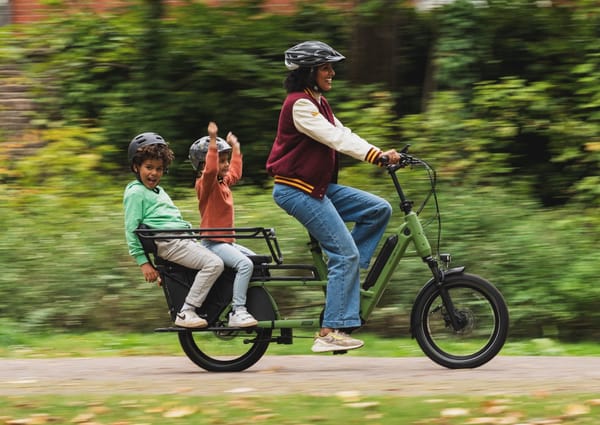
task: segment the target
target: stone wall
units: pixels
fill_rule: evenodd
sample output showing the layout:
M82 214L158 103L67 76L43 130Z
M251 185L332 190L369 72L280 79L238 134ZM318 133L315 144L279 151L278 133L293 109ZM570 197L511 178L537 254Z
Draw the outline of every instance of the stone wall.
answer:
M25 132L29 127L30 122L34 109L33 97L29 90L30 88L26 78L16 67L8 65L0 65L0 138L5 139L17 136Z
M12 175L11 169L16 159L35 154L36 150L45 144L41 139L39 131L35 130L31 123L34 116L35 104L34 98L30 90L30 85L22 72L14 66L8 65L0 65L0 163L0 184L4 181L5 177Z

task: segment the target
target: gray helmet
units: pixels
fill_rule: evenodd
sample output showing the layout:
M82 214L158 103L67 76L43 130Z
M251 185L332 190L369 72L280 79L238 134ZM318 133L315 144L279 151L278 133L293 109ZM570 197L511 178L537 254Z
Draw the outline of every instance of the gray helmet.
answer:
M164 138L158 134L153 132L146 132L138 135L133 138L129 145L128 150L128 161L131 167L133 164L133 160L138 149L145 146L156 144L168 145Z
M333 63L341 61L345 59L345 57L325 43L318 41L306 41L292 47L285 51L285 64L288 70L294 70L303 67L311 67L321 65L327 63Z
M204 136L193 143L190 148L189 153L189 158L195 171L200 168L200 164L205 162L206 155L208 151L209 142L210 140L209 136ZM230 152L232 149L230 145L223 139L217 136L217 149L219 154L221 153Z

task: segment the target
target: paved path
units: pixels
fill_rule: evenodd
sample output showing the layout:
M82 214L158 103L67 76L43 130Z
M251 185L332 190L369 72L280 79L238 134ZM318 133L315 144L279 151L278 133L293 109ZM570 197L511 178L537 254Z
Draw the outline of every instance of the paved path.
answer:
M209 373L197 367L184 356L154 357L63 358L57 359L0 359L0 395L31 394L74 394L83 393L114 394L175 394L208 395L234 393L275 394L297 393L314 394L330 394L347 390L354 390L366 394L420 395L439 395L457 393L479 395L514 394L579 393L600 394L600 357L523 357L499 356L480 368L465 370L451 370L440 367L426 358L385 358L321 355L300 356L265 356L255 365L244 372L232 373Z

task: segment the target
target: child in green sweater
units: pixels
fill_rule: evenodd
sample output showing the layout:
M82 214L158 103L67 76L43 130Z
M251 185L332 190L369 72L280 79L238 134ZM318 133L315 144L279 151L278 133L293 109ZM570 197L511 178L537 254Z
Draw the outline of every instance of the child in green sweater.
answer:
M128 158L132 172L136 174L136 179L128 184L124 192L123 204L124 208L126 238L130 254L140 267L146 281L153 282L159 279L158 271L149 262L135 231L141 223L153 229L173 229L175 234L180 234L191 228L191 224L183 220L181 213L164 190L158 184L175 156L163 138L155 133L147 132L138 135L129 143ZM209 324L195 312L200 307L206 298L211 287L223 271L224 265L221 259L195 240L176 237L172 239L155 239L158 256L167 260L198 271L180 312L176 316L175 325L188 328L202 328Z

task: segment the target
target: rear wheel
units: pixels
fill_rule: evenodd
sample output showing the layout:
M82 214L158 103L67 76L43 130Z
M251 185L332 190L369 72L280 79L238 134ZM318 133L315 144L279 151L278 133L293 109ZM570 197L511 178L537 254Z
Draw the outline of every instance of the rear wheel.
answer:
M227 310L221 312L219 318L210 326L216 330L190 331L182 331L178 334L181 347L190 360L205 370L213 372L236 372L245 370L255 364L265 353L271 341L272 329L256 327L240 329L227 328ZM249 287L247 294L247 309L259 321L270 321L276 318L271 298L266 289L259 287Z
M256 363L264 354L269 346L272 329L252 328L247 330L196 331L186 331L178 333L180 343L185 353L195 364L208 371L215 372L232 372L243 371Z
M453 312L448 311L441 297L439 289L434 285L425 288L418 296L413 308L412 325L413 334L424 353L436 363L449 368L474 368L485 364L498 354L505 342L508 333L509 315L506 304L500 292L490 283L478 276L467 274L448 275L443 283L453 304ZM452 324L451 313L455 316L458 325L456 329Z

